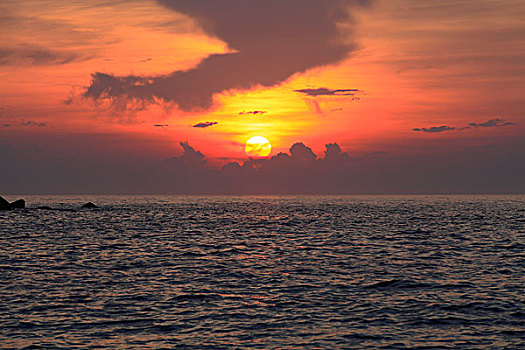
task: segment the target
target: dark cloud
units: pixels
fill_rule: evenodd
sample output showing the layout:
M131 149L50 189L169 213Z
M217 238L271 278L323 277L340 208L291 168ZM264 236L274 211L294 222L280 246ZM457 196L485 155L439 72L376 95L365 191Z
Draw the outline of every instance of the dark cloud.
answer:
M158 127L163 127L161 128L166 127L170 126L167 124L166 124L156 124L153 126Z
M4 127L9 127L19 125L25 127L36 127L41 128L46 127L49 125L45 122L38 122L30 120L23 120L19 123L21 124L14 124L8 123L1 125Z
M234 191L250 193L303 193L322 192L328 187L335 188L338 181L333 182L332 176L339 176L341 171L348 168L351 164L351 159L346 153L342 152L339 146L335 143L326 145L325 157L318 158L311 148L302 143L296 143L290 147L289 153L282 152L268 159L248 160L241 164L234 162L225 165L218 174L219 178L226 188L235 188ZM340 180L347 181L347 177L341 177Z
M180 142L180 146L181 146L183 150L183 154L178 157L167 158L166 162L170 163L174 163L192 169L197 169L201 168L205 166L207 162L204 155L199 151L195 150L187 141L183 142Z
M343 152L342 151L340 147L337 143L331 143L326 145L325 155L324 160L329 161L346 161L350 159L350 158L347 153Z
M356 95L362 92L362 91L358 89L329 89L322 87L324 88L308 89L304 89L294 90L294 92L300 93L305 96L305 101L311 111L317 114L325 116L325 113L321 107L319 100L324 97L344 97L351 98L352 101L357 101L361 99ZM338 111L342 111L342 108L334 108L329 111L333 112Z
M293 75L315 67L335 64L347 57L349 53L355 49L355 45L349 41L350 33L341 34L339 23L351 24L353 21L349 11L353 7L369 6L370 0L276 0L254 1L226 0L158 0L168 9L182 13L194 19L206 33L227 43L232 52L222 54L214 54L201 61L196 68L157 76L117 76L99 72L93 73L91 83L84 93L84 97L94 99L108 99L114 102L122 99L142 101L147 104L162 102L175 103L181 109L187 111L210 108L213 103L213 95L230 89L248 89L256 85L268 87L281 83Z
M0 66L11 65L16 65L20 66L27 65L33 66L34 65L61 65L86 59L87 58L75 53L50 50L49 49L26 45L13 48L8 48L4 47L0 48Z
M325 150L317 156L307 145L299 143L292 146L289 151L280 153L268 159L231 162L221 168L208 166L204 155L186 142L181 143L181 155L167 159L164 154L152 157L155 150L163 152L171 148L171 140L162 141L152 148L152 140L124 137L120 135L77 135L37 134L0 128L0 164L9 164L8 168L0 173L0 193L58 193L157 194L351 194L466 193L525 193L525 159L522 155L525 144L523 137L492 139L489 146L467 148L464 142L451 145L449 141L421 140L407 147L411 150L437 147L440 152L421 154L400 154L396 149L384 156L349 156L335 143L327 144ZM133 149L127 147L131 142Z
M476 127L474 128L481 127L498 127L512 125L516 125L516 123L511 122L507 122L504 120L499 118L495 118L482 123L469 123L469 126Z
M440 126L438 127L420 128L415 128L411 130L416 131L420 131L428 133L436 133L455 130L457 129L454 127L444 126Z
M306 162L315 160L317 158L313 151L302 143L295 143L290 149L291 157L293 160L302 161Z
M211 122L205 121L207 122L202 122L192 126L195 128L205 128L218 124L218 122Z
M316 89L304 89L294 90L294 92L302 93L303 94L314 97L321 96L353 96L361 90L357 89L334 89L322 88L318 88Z
M262 115L267 113L267 111L257 110L253 110L255 111L247 111L239 112L239 115Z
M22 126L31 127L47 127L47 123L43 122L37 122L29 120L22 120L21 124Z

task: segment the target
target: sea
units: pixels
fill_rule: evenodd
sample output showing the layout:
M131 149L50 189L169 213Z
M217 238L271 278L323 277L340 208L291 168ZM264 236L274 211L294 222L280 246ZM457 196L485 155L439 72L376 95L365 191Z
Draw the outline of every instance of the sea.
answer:
M28 208L0 213L0 349L525 349L525 195L449 196L423 196L5 196L10 200L25 198ZM92 200L100 209L80 209L82 204ZM40 210L34 208L45 205L57 210Z

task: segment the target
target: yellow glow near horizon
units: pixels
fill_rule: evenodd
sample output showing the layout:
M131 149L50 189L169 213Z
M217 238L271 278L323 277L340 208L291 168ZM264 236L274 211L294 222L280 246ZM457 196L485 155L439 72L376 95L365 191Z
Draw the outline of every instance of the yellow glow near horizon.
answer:
M267 157L271 152L271 145L269 141L265 137L259 136L255 136L246 141L245 147L245 153L250 157Z

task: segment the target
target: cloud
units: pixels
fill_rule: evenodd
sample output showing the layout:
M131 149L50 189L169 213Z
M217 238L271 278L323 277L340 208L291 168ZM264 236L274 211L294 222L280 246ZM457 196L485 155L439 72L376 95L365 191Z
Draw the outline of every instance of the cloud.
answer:
M352 184L350 169L352 162L347 153L341 151L340 147L335 143L327 144L324 157L317 157L311 148L300 142L291 146L288 153L282 152L267 159L245 161L242 165L236 162L229 163L222 168L219 174L223 187L231 191L239 193L334 193L343 190L341 184Z
M179 166L181 165L187 168L192 169L197 169L201 168L205 166L207 162L204 155L199 151L196 150L186 141L179 143L183 150L183 154L179 157L175 157L167 158L166 162L170 163L174 163Z
M508 122L503 119L499 118L495 118L482 123L469 123L468 126L460 127L460 128L445 126L425 128L414 128L411 130L421 132L419 131L430 133L437 133L447 131L460 130L458 131L467 130L472 128L489 127L499 127L513 125L518 125L513 122Z
M215 0L158 0L167 9L181 13L194 19L206 33L227 43L231 51L223 54L212 54L200 62L195 68L156 76L120 76L99 72L93 73L91 82L83 94L84 97L96 100L103 99L118 101L122 99L142 101L147 104L162 102L175 103L181 110L188 111L209 109L213 104L213 95L231 89L245 90L257 86L270 87L281 83L295 74L317 67L335 64L346 58L357 46L349 40L351 26L347 25L343 37L340 23L352 24L351 8L369 6L370 0L267 0L263 1Z
M305 102L307 103L307 104L313 112L319 114L324 115L324 112L321 107L319 101L315 100L317 99L313 99Z
M205 121L207 122L202 122L192 126L194 127L192 128L205 128L218 124L218 122L211 122Z
M21 124L22 126L31 127L47 127L47 123L43 122L37 122L29 120L22 120Z
M420 131L428 133L436 133L455 130L457 129L454 127L444 126L440 126L438 127L420 128L415 128L411 130L416 131Z
M221 168L208 165L204 155L186 142L181 143L181 155L166 159L164 153L152 156L153 152L142 152L152 145L150 140L135 138L135 143L141 151L130 153L127 148L119 149L118 145L129 142L129 138L119 135L66 134L61 136L42 132L39 138L31 133L1 129L0 134L0 164L9 164L9 170L1 174L0 193L36 193L181 194L337 194L480 193L525 193L525 160L522 156L525 142L522 137L494 139L494 146L465 148L465 142L443 148L448 142L434 144L440 152L424 154L403 154L394 149L387 155L373 157L368 154L357 157L349 156L335 143L328 143L325 150L316 157L306 144L297 143L287 151L256 162L251 160L232 162ZM406 149L420 149L431 145L428 140L417 140ZM163 152L170 148L172 141L167 140L157 144ZM36 148L45 143L45 153ZM63 149L64 141L69 145Z
M247 111L239 112L239 115L262 115L267 113L267 111L255 110L253 111Z
M302 143L295 143L290 149L291 157L293 160L302 161L312 161L316 159L316 156L313 151Z
M46 127L49 125L45 122L38 122L30 120L25 120L21 119L23 120L19 123L21 124L15 124L7 123L0 125L4 127L9 127L19 125L23 127L36 127L43 128L41 127Z
M331 89L323 87L324 88L308 89L300 89L293 91L304 95L306 104L307 104L311 111L317 114L324 115L325 114L318 99L325 97L351 97L351 100L356 101L361 100L356 95L362 92L361 90L357 89ZM343 111L342 107L329 110L332 111Z
M304 94L308 96L314 97L321 96L353 96L361 90L357 89L334 89L322 88L319 88L315 89L304 89L294 90L294 92L296 92Z
M39 47L28 45L21 45L17 47L11 48L0 47L0 66L10 65L21 66L25 66L27 65L32 66L39 65L43 66L50 65L61 65L86 59L84 56L74 53L62 51L57 51Z
M325 155L324 160L329 161L346 161L350 159L350 158L347 153L343 152L342 151L340 147L337 143L331 143L326 145Z
M157 127L161 127L161 128L170 126L167 124L156 124L153 126Z
M301 142L297 142L290 147L288 153L281 152L267 159L252 159L244 161L242 165L238 162L231 162L223 166L218 176L223 176L223 180L228 181L228 176L234 176L230 185L235 186L241 184L252 186L260 186L270 188L275 185L285 192L291 188L308 184L312 186L311 181L317 182L322 181L327 174L338 169L347 168L351 161L351 159L347 153L342 151L340 147L337 143L330 143L325 145L324 157L319 157L314 153L312 149Z
M495 118L482 123L469 123L469 126L476 127L474 128L483 127L498 127L512 125L518 125L515 123L511 122L507 122L504 120L499 118Z

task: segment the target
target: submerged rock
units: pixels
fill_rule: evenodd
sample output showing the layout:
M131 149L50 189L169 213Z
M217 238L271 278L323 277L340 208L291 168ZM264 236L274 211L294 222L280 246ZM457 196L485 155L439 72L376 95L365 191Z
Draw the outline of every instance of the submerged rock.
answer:
M97 206L93 203L91 202L89 202L85 204L80 208L87 209L91 209L98 208L98 206Z
M12 210L12 207L10 203L2 197L0 195L0 211L4 210Z
M24 199L20 199L15 201L10 204L13 209L21 209L25 208L25 204L26 204Z

